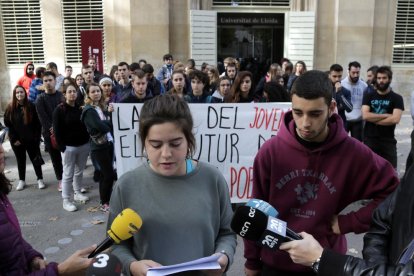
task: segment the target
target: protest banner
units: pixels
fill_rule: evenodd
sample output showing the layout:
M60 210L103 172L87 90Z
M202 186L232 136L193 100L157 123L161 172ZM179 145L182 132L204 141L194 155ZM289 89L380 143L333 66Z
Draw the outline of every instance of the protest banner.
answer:
M232 203L245 202L250 199L252 190L253 164L255 155L265 141L276 135L281 126L283 116L291 107L291 103L253 103L249 104L189 104L194 122L194 132L196 139L196 149L193 159L207 162L217 167L223 174L228 184ZM114 132L114 143L118 176L119 177L124 173L141 165L146 159L142 154L140 141L138 133L139 129L139 116L142 104L114 104L113 122Z

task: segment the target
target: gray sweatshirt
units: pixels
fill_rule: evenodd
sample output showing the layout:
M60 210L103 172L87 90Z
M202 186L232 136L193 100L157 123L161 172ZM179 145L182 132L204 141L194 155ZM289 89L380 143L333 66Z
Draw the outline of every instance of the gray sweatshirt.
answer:
M225 251L229 258L229 267L232 262L236 246L236 235L230 228L230 224L233 213L231 207L228 187L224 178L218 169L206 163L199 162L197 166L191 173L181 176L164 176L156 173L146 164L124 174L118 181L111 196L108 228L116 216L125 208L130 208L134 210L141 216L143 224L139 232L134 235L131 239L113 247L113 254L117 256L123 264L125 272L129 273L130 263L136 260L149 259L164 265L170 265L185 262L212 255L217 252Z

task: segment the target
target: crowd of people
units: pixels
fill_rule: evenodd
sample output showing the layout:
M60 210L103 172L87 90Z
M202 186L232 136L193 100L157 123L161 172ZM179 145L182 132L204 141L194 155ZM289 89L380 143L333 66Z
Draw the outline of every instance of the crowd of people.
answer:
M285 220L290 228L301 233L303 240L283 244L279 250L269 251L250 241L244 240L245 274L249 276L264 275L354 275L363 271L382 271L398 265L398 254L411 242L413 231L405 235L404 242L389 255L384 244L382 254L373 253L379 241L398 239L389 228L401 225L391 222L394 210L400 210L399 202L410 202L398 186L395 126L399 123L404 106L402 97L391 89L392 71L388 66L374 66L368 69L370 78L365 83L360 77L361 66L356 60L348 64L348 75L343 77L343 66L334 63L326 72L314 70L307 71L305 62L299 61L294 65L287 59L271 64L264 76L254 76L249 70L240 70L238 60L230 57L223 60L223 68L205 64L198 71L192 58L185 63L174 60L170 53L163 56L164 64L155 75L152 65L143 60L129 64L123 61L114 66L108 75L99 72L93 57L83 66L81 74L72 77L73 69L66 65L65 76L59 74L55 62L35 69L31 62L25 66L25 74L16 86L5 114L5 123L9 130L9 137L18 165L19 179L15 190L25 189L26 151L35 169L39 189L45 189L41 167L44 162L39 148L42 139L50 156L65 210L76 211L77 207L71 200L72 191L74 201L88 202L87 190L82 181L84 169L89 155L95 169L94 178L99 184L101 210L109 214L108 226L125 207L137 210L144 222L139 234L113 247L113 254L119 258L126 273L133 275L145 275L149 268L173 264L216 254L221 269L210 271L211 275L220 275L227 271L233 260L236 247L236 236L229 227L233 212L225 179L218 170L209 164L192 158L196 146L193 131L193 121L188 103L239 103L292 101L292 110L286 113L280 131L261 147L254 160L252 197L267 201L279 211L279 218ZM139 135L147 162L117 179L114 163L114 140L111 119L112 103L144 103L140 114ZM360 233L367 232L373 242L364 246L368 262L342 256L347 250L345 234L351 232ZM47 268L41 255L34 253L21 273ZM345 214L340 213L347 205L359 200L368 200L361 209ZM5 178L0 195L1 202L6 206L10 183ZM78 264L89 248L75 254ZM55 263L52 269L57 274L59 266ZM17 218L5 223L13 226ZM409 257L402 266L412 263ZM84 262L75 269L86 267ZM15 238L25 244L22 238Z

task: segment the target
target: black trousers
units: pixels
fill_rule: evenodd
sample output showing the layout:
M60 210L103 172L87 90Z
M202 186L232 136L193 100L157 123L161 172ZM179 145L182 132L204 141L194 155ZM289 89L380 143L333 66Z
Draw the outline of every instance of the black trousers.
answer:
M46 150L47 150L51 159L55 174L57 180L60 181L62 180L63 168L61 153L59 150L55 149L51 146L51 142L49 134L43 133L43 136Z
M101 172L101 177L99 182L99 186L100 198L101 204L109 203L112 191L114 181L115 177L114 178L113 160L114 148L112 143L110 143L110 146L106 148L91 151L91 158L94 158L98 164Z
M41 170L41 165L36 165L32 162L36 156L41 156L41 154L39 144L35 143L30 143L26 145L24 144L17 146L16 146L12 144L11 146L16 158L18 168L19 180L21 180L25 181L26 171L26 151L33 165L34 170L38 180L43 179L42 168Z
M391 163L394 168L397 168L397 150L396 145L397 141L394 139L387 139L375 137L376 138L370 137L364 137L364 142L371 150Z
M411 133L411 148L408 156L406 161L406 165L405 172L407 172L409 168L413 163L414 159L414 129Z
M346 124L346 128L347 132L350 132L352 137L362 142L363 140L363 121L347 121Z

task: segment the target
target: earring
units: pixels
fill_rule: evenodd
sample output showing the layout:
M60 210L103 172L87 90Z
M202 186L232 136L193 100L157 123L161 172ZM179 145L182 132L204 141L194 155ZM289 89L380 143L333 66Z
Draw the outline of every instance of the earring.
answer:
M186 154L186 159L192 159L191 151L190 148L188 148L187 155Z

